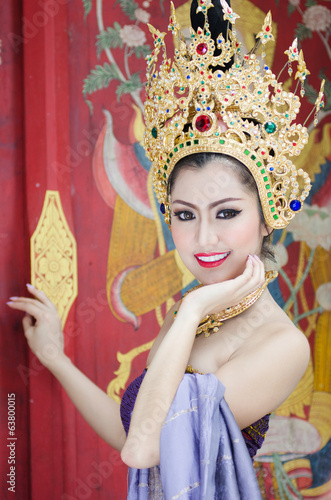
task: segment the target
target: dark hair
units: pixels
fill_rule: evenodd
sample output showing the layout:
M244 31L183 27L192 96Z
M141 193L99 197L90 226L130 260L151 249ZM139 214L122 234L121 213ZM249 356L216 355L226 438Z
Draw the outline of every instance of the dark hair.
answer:
M203 153L192 154L185 157L178 161L171 173L168 180L167 191L168 196L170 195L175 182L180 172L183 168L190 169L197 169L205 167L207 163L214 161L219 161L223 160L239 177L244 187L255 195L258 203L258 209L261 222L264 227L267 227L264 217L257 186L253 176L243 163L236 159L227 155L219 153L201 152ZM263 237L263 240L261 250L261 257L269 259L275 262L275 256L270 244L271 233Z

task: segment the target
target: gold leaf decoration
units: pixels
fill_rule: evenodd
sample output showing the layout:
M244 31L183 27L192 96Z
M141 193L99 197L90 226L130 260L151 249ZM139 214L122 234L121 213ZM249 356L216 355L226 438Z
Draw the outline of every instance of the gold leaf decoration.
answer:
M305 498L313 499L314 498L318 499L323 497L322 495L328 494L330 492L331 488L331 478L329 481L321 485L314 488L309 488L301 490L300 489L300 494ZM324 496L325 500L329 497Z
M121 399L119 396L121 390L124 390L130 375L132 362L138 355L150 349L154 341L153 340L132 349L128 352L124 354L117 351L117 359L120 363L120 367L113 373L117 376L108 384L107 390L107 394L112 398L118 403L120 403Z
M78 288L77 279L77 251L75 238L71 232L65 217L62 206L59 192L47 190L41 215L36 229L31 238L31 283L38 289L43 290L56 306L64 327L64 325L71 307L77 295Z
M302 418L305 418L305 414L304 407L311 405L312 399L313 388L314 380L312 361L310 360L309 364L301 380L294 391L290 395L283 403L275 412L276 415L281 416L288 417L292 415Z
M320 392L314 391L309 417L309 422L317 429L321 437L321 441L320 450L327 444L330 439L331 435L331 394L326 392Z

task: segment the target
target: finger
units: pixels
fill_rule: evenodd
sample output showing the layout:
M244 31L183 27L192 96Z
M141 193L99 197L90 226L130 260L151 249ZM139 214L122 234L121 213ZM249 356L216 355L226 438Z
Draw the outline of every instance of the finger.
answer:
M29 302L17 300L9 302L7 302L7 304L10 308L23 311L29 314L34 317L37 321L40 320L45 311L41 308L37 301Z
M23 317L23 318L22 322L24 331L25 333L25 335L28 331L33 325L33 319L31 315L27 314Z
M37 299L33 299L28 297L10 297L10 302L7 302L8 305L20 302L20 303L33 304L40 308L40 309L44 311L48 311L49 309L49 307L42 303Z
M28 291L38 299L39 301L47 306L57 309L53 303L42 290L39 290L32 285L31 284L27 284Z
M263 284L265 280L264 275L264 267L262 262L256 254L254 257L255 263L254 278L254 282L256 285L256 287L261 287Z
M260 263L259 259L256 259L255 256L249 255L247 260L246 267L241 277L237 277L243 279L241 286L241 291L247 294L252 292L260 286L260 275L261 277L260 268Z
M259 281L259 286L262 286L265 280L265 270L264 265L262 261L259 257L260 256L255 255L255 259L258 265Z
M248 255L246 262L245 269L243 273L247 277L252 275L254 268L254 258L250 255Z
M257 263L253 256L251 255L249 255L247 261L245 271L243 274L247 283L247 280L251 283L252 280L255 280L256 275L256 271Z

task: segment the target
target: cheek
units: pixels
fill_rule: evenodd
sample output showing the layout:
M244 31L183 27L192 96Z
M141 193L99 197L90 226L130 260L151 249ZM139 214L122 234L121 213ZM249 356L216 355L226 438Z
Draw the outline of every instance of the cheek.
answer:
M188 240L188 236L183 228L179 227L178 222L176 222L172 224L171 231L173 240L175 245L177 249L184 248L185 248L186 245Z
M236 221L236 224L232 224L227 227L223 226L224 230L221 236L224 242L226 242L228 246L247 254L247 250L255 252L257 247L260 243L262 239L261 231L260 222L258 218L252 216L247 218Z

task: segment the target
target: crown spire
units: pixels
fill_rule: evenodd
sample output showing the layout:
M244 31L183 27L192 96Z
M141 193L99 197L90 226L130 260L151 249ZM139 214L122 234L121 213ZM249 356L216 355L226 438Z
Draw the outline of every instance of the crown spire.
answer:
M274 228L284 228L300 209L311 188L309 176L301 169L297 170L291 158L299 155L308 141L308 130L296 120L300 107L300 98L294 93L286 91L267 65L261 65L254 52L241 57L240 44L233 29L237 16L226 1L196 0L191 5L192 25L189 44L183 41L173 5L171 5L170 29L178 43L173 59L167 59L163 33L150 28L154 39L155 48L148 60L148 82L145 115L146 128L144 138L146 153L152 162L154 188L167 222L170 222L167 189L168 178L176 163L185 156L203 151L221 153L231 156L245 164L252 174L257 185L266 223ZM297 63L296 77L302 86L308 73L301 50L298 54L296 39L286 53L289 60L288 64ZM272 19L269 11L257 36L263 47L274 38L272 32ZM323 87L314 107L315 112L323 106ZM157 69L157 58L162 48L163 60ZM216 21L211 14L217 15Z

